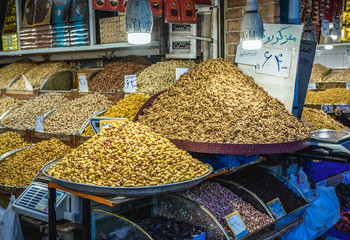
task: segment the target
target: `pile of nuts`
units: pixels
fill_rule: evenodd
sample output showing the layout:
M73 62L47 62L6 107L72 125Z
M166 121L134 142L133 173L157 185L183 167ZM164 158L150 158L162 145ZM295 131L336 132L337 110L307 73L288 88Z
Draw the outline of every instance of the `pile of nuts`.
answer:
M6 112L8 110L20 104L24 104L26 102L25 100L21 100L10 97L0 98L0 116Z
M122 90L124 87L125 75L132 75L141 70L145 69L151 63L143 58L139 57L130 57L123 60L114 62L108 65L100 72L95 75L92 80L88 82L89 90L97 92L114 92L118 90Z
M39 170L46 164L52 160L61 156L67 153L71 148L55 138L48 140L40 142L27 149L18 152L8 157L0 163L0 175L2 176L0 179L0 184L19 187L29 185Z
M91 115L95 113L109 108L113 103L107 99L104 95L97 93L93 94L89 94L85 96L65 103L59 106L59 108L46 118L44 122L44 126L45 132L60 134L68 134L77 133L85 122Z
M39 113L45 113L69 101L61 94L57 93L49 93L47 94L43 94L31 101L27 101L26 103L10 112L1 120L1 125L5 127L14 129L23 130L34 127L36 122L36 115Z
M57 72L68 70L70 69L70 66L64 62L47 62L49 63L44 63L33 68L24 74L27 78L31 84L33 88L39 88L46 78L53 74ZM25 83L23 78L21 78L12 85L11 85L10 89L26 89Z
M202 206L212 213L224 228L231 237L235 237L234 236L230 228L225 219L225 216L236 211L238 211L249 232L252 232L262 227L271 222L272 222L272 218L266 214L262 213L255 209L255 207L250 204L246 202L240 197L218 183L217 182L205 181L194 187L185 191L176 193L181 196L189 199Z
M319 105L326 104L335 104L333 105L342 104L350 104L350 96L349 92L350 91L345 88L333 88L323 91L307 91L306 100L305 99L305 104L315 104Z
M137 91L144 93L157 93L167 89L173 85L176 81L176 68L193 68L197 65L194 61L190 60L168 60L170 61L159 62L150 66L140 73L137 77Z
M85 184L115 187L135 187L160 185L181 182L200 177L209 172L209 167L196 159L192 158L190 154L177 148L167 139L158 134L151 132L148 128L137 123L126 121L118 121L110 125L68 154L57 163L49 168L48 174L54 177L65 180Z
M8 65L0 69L0 87L3 88L7 87L9 83L10 83L12 79L21 74L24 74L36 66L38 66L34 63L21 62L17 62Z
M334 119L329 115L325 113L321 110L312 108L304 107L303 112L303 117L313 126L315 130L322 129L330 129L342 131L346 128L344 125Z
M0 156L6 153L15 149L21 148L29 145L28 143L24 141L24 140L18 133L12 132L5 132L7 133L0 134Z
M336 72L332 72L324 77L322 80L322 82L349 82L350 80L349 76L350 72L350 68L347 69L342 71Z
M135 116L144 103L148 100L149 96L146 94L131 93L128 96L121 100L115 105L109 108L102 116L103 117L127 118L131 121L132 121ZM89 124L85 129L83 134L81 135L86 136L94 136L94 132Z
M332 69L330 69L320 64L314 64L312 70L312 72L310 78L310 82L318 82L322 81L323 77Z
M306 124L300 121L292 114L288 112L280 101L270 96L249 77L245 75L234 65L221 59L213 59L202 63L182 76L169 90L160 95L138 119L141 123L150 127L153 131L171 139L186 140L198 142L208 142L241 144L272 143L297 141L309 137L310 131Z
M301 197L294 193L288 186L284 184L276 178L264 170L258 167L250 166L249 168L245 168L240 171L230 175L227 178L245 187L249 190L253 192L266 203L271 201L278 197L279 197L284 208L287 214L300 207L305 205L306 201Z

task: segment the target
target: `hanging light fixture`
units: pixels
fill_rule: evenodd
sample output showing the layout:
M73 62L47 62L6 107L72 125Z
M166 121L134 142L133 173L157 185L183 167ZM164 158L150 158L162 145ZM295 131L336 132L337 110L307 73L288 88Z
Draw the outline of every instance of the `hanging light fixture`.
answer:
M313 26L311 21L311 17L310 15L306 15L305 17L305 21L304 30L302 34L302 38L303 40L307 40L316 42L316 38L314 33L313 30Z
M125 14L125 18L126 30L128 39L128 43L133 44L147 44L151 42L151 35L153 24L153 17L150 5L148 0L129 0L126 9Z
M241 25L240 39L242 48L248 50L258 49L261 48L262 44L261 39L263 35L263 23L260 15L258 12L258 5L257 0L247 0L245 11L246 11Z
M323 47L327 50L329 50L333 49L333 40L329 35L327 38L326 36L325 43L325 47Z

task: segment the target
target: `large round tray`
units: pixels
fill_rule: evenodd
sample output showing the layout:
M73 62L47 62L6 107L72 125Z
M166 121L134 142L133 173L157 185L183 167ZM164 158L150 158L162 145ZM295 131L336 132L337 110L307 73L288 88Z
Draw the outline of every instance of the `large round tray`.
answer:
M84 184L63 180L50 176L46 172L55 162L45 166L42 170L45 176L50 177L51 181L64 188L75 191L83 193L105 196L123 196L128 197L145 196L166 193L174 192L184 190L192 187L198 184L206 178L212 171L212 167L208 164L209 168L209 172L201 177L196 179L183 182L176 183L156 186L142 187L110 187Z
M221 154L276 154L281 153L294 152L306 148L310 145L310 138L307 138L299 141L287 142L276 143L262 144L236 144L222 143L200 142L195 142L186 140L168 139L179 148L187 151L194 152L204 153ZM155 95L148 99L140 109L133 120L133 121L137 121L139 116L142 115L144 110L149 108L155 99L165 91L163 91Z

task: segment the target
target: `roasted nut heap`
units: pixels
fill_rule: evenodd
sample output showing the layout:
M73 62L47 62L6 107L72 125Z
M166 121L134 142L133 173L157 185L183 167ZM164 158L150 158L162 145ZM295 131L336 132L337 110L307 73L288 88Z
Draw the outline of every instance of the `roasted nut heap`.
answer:
M29 185L37 173L44 165L52 160L65 154L70 150L70 147L66 145L60 141L56 139L51 139L49 140L40 142L29 148L22 151L18 152L2 161L0 164L0 175L2 176L0 179L0 184L11 186L25 186Z
M312 82L318 82L322 81L323 77L330 71L330 69L320 64L314 64L313 66L311 75L310 80Z
M12 132L5 132L7 133L0 134L0 156L6 153L15 149L21 148L26 146L29 145L28 143L24 141L24 140L18 133Z
M56 107L58 107L63 104L69 101L61 94L55 93L49 93L47 94L43 94L31 101L26 102L26 103L7 114L1 121L2 126L13 129L24 130L28 128L34 128L36 121L36 114L40 113L44 113L49 111Z
M221 59L214 59L202 63L182 76L170 89L159 96L139 119L141 123L150 127L153 131L161 134L168 138L201 142L232 143L238 144L269 143L297 141L309 137L309 128L287 111L282 103L270 96L249 77L240 72L236 66Z
M305 99L305 104L315 104L319 105L326 104L335 104L333 105L340 104L350 104L350 97L349 90L348 90L344 88L331 88L333 89L328 89L324 91L307 91L306 100Z
M177 193L177 194L181 196L189 199L195 202L210 211L221 224L229 235L234 238L234 236L227 223L225 219L225 216L237 210L240 214L243 220L247 227L249 232L252 232L264 226L272 221L271 217L267 215L256 210L254 206L246 202L240 197L218 183L216 182L206 181L190 189Z
M44 63L33 68L24 74L27 78L31 84L33 88L39 88L46 78L53 74L57 72L68 70L70 69L70 66L64 62L50 62L48 63ZM13 84L10 88L11 89L26 89L25 83L23 78L21 78Z
M1 88L6 88L11 81L11 80L20 74L24 74L31 69L37 65L34 63L12 63L0 69L0 84Z
M0 98L0 116L6 112L8 110L20 104L24 104L26 102L25 100L21 100L10 97Z
M55 133L60 134L66 134L77 133L85 122L91 115L95 113L109 108L113 103L107 99L104 95L96 93L97 94L89 94L81 98L76 99L63 104L55 111L51 115L46 118L44 122L44 126L45 132Z
M349 82L350 80L349 76L350 74L350 69L346 69L338 72L332 72L324 77L322 80L322 82Z
M103 117L109 117L128 118L131 122L139 110L142 106L147 100L149 98L147 94L143 94L132 93L126 97L118 102L117 104L109 108L102 116ZM94 132L89 124L85 129L83 134L81 135L86 136L94 136Z
M150 63L143 58L139 57L131 57L115 62L111 63L104 68L101 72L97 73L95 77L90 81L88 82L89 90L99 92L114 92L118 90L122 90L124 87L124 79L125 75L132 75L141 70L145 69Z
M284 208L287 214L300 207L305 205L306 201L302 198L296 194L289 188L279 180L267 172L262 169L258 167L250 166L249 168L245 168L240 171L230 175L226 178L238 183L255 193L259 197L266 203L271 201L278 197L279 197Z
M161 185L185 181L197 178L207 173L209 170L208 166L193 158L186 152L175 147L170 141L155 133L151 132L148 128L137 123L120 121L112 124L68 154L56 164L50 168L48 172L51 176L65 180L79 183L115 187L135 187Z
M197 65L194 61L190 60L168 60L170 61L159 62L150 66L140 73L137 77L137 91L144 93L157 93L167 89L171 86L176 82L176 68L193 68Z
M338 130L343 131L346 127L321 110L312 108L308 108L306 106L303 110L303 116L316 130L319 129L329 129Z

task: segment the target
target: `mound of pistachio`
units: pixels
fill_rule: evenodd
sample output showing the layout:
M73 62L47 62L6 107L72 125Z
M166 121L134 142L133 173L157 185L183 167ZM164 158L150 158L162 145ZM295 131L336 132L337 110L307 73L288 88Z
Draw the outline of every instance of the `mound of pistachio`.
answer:
M177 148L167 139L158 134L153 132L147 127L140 124L126 121L120 121L111 124L96 135L69 153L48 170L48 174L56 178L83 184L96 185L114 187L132 187L151 186L168 184L186 181L198 178L209 172L209 167L193 157L186 152Z
M310 131L306 124L298 120L293 114L289 113L280 101L272 97L262 88L257 85L252 78L244 74L233 64L220 59L213 59L201 63L185 74L168 90L159 96L152 104L149 109L145 110L143 115L139 117L139 122L150 127L151 130L170 139L187 140L197 142L208 142L241 144L274 143L298 141L309 137Z

